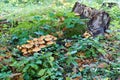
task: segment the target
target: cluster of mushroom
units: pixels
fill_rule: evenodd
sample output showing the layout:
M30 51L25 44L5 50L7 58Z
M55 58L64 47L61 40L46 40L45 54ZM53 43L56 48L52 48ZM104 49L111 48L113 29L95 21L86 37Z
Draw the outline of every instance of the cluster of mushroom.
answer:
M57 39L57 38L51 35L45 35L47 36L42 36L38 38L34 38L33 40L29 40L28 39L27 44L24 44L20 46L18 44L17 48L24 54L22 55L29 55L39 51L43 48L44 48L49 45L55 44L55 42Z

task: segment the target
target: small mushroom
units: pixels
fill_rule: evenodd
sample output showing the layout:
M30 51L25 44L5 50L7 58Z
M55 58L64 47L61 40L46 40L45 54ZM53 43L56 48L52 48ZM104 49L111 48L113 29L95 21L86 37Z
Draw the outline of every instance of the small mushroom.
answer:
M24 43L21 47L24 48L26 47Z
M32 49L30 49L29 48L28 53L32 54L30 53L33 53Z
M21 50L22 48L22 47L18 45L17 48L17 49Z
M46 35L45 38L49 38L53 36L51 35Z
M27 40L27 43L29 43L33 42L33 40Z
M41 36L41 37L37 39L39 40L44 40L45 38L45 36Z
M38 39L39 38L34 38L33 41L37 41Z
M24 45L27 47L25 48L29 48L28 49L33 47L33 45L29 44Z
M37 43L39 44L45 44L45 41L42 40Z
M45 48L47 46L45 45L40 45L39 49L40 48Z
M25 49L24 47L21 51L21 52L26 53L27 51L26 47Z
M55 43L56 42L50 41L46 43L48 44L46 45L51 45Z
M52 39L53 38L47 37L46 36L45 41L51 41Z
M57 40L57 38L55 37L53 37L53 40Z
M38 45L39 43L40 42L36 41L35 40L34 45Z
M36 52L37 52L41 50L41 48L37 47L36 47L31 51Z

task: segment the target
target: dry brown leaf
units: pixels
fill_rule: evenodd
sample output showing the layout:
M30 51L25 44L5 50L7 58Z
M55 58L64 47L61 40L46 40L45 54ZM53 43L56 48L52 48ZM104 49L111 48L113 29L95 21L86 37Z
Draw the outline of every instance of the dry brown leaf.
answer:
M5 58L3 56L0 56L0 61L1 61Z
M91 36L92 35L87 32L86 31L83 35L83 37L87 38Z
M60 21L62 22L66 19L64 17L60 17Z
M108 64L104 62L103 62L99 64L98 67L99 68L106 68Z
M81 57L85 57L85 52L81 51L77 53L77 56Z
M12 74L8 77L12 78L9 80L24 80L22 74L20 73L16 73Z
M63 31L60 31L56 32L59 38L63 37L64 35Z
M81 80L82 78L82 76L78 76L75 78L71 80Z
M106 32L105 37L105 38L109 39L114 35L110 34L107 34Z
M66 44L65 42L65 47L69 47L73 44L71 42L67 42Z
M9 52L6 52L6 54L5 58L9 58L13 55Z

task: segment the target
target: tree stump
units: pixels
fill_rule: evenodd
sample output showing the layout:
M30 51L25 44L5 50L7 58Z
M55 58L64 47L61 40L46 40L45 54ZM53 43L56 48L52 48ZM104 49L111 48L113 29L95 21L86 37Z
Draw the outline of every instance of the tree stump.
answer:
M83 4L81 4L78 2L76 2L72 10L72 12L73 12L78 15L80 15L80 17L85 18L89 18L90 19L88 23L87 22L88 30L92 35L93 37L99 35L100 34L105 35L103 34L107 32L106 31L109 27L110 21L110 17L108 13L104 11L98 10L95 9L87 6Z

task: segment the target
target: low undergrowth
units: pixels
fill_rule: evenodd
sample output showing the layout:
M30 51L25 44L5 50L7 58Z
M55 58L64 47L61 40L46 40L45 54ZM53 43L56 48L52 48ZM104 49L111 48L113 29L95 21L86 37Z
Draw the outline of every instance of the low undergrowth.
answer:
M108 31L109 35L105 35L105 37L99 36L95 38L90 37L86 38L83 38L82 34L87 30L86 24L88 20L89 19L80 19L80 17L79 16L75 16L74 13L70 12L72 7L74 4L72 0L70 1L66 1L68 0L62 2L61 0L55 1L48 1L52 4L48 4L47 1L43 0L38 1L30 0L27 2L22 1L22 2L17 1L19 2L10 1L6 0L6 2L1 2L0 4L4 5L9 4L8 7L3 8L0 12L1 13L3 18L1 19L6 19L7 17L8 24L0 24L0 75L0 79L5 80L34 80L32 79L39 80L76 80L80 79L85 80L119 80L120 78L120 39L119 34L120 34L119 30L120 26L119 27L120 22L119 13L120 11L118 7L114 7L110 9L108 8L104 8L104 10L108 11L111 17L110 31L109 29ZM23 56L21 51L17 50L17 45L22 45L28 42L27 41L27 40L31 40L47 34L53 35L57 37L58 38L56 42L56 44L45 46L47 47L43 48L39 51L29 56ZM21 8L19 12L17 14L16 12L18 8ZM97 3L94 7L96 6L98 7L101 5ZM46 3L48 5L47 10L45 6ZM30 8L29 4L33 6ZM11 13L11 11L15 11L15 12ZM11 5L11 8L7 8L10 7ZM89 5L91 4L86 4ZM10 15L5 15L8 14Z

